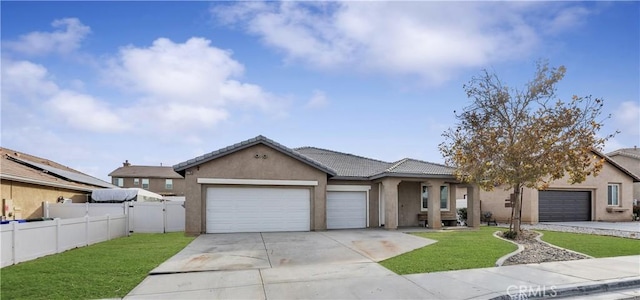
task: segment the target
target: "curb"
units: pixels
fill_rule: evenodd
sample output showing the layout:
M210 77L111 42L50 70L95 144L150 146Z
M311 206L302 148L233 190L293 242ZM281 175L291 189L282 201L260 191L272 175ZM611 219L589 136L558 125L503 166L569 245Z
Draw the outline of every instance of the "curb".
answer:
M496 267L501 267L507 259L524 251L524 246L507 239L501 237L497 235L500 231L493 232L493 236L497 238L511 243L517 246L519 248L518 249L508 254L501 257L496 261L495 266Z
M557 246L542 240L543 233L538 231L533 231L535 232L539 234L539 235L535 237L536 240L551 247L569 252L580 255L584 256L590 259L592 259L595 257L586 254L575 251Z
M527 295L513 294L515 295L505 294L489 299L492 300L501 300L524 299L545 299L551 297L556 298L580 296L602 293L620 290L624 290L633 288L640 287L640 279L634 279L630 280L622 280L614 282L604 283L563 288L549 291L545 291L540 295L536 295L532 297Z

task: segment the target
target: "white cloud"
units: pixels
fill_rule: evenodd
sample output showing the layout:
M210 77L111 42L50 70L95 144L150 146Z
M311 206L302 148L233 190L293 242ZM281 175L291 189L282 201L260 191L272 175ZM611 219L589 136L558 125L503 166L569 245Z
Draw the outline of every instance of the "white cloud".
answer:
M44 66L27 61L13 61L9 59L3 59L2 66L2 91L3 105L20 106L22 111L27 111L32 120L42 119L42 121L57 120L68 124L78 129L100 132L114 132L126 129L126 122L122 119L103 101L98 100L89 95L66 89L60 88Z
M231 52L211 46L209 40L202 38L192 38L183 43L177 43L165 38L159 38L149 47L138 47L130 46L122 48L115 58L111 60L105 74L109 81L136 94L141 100L131 107L129 113L134 117L145 119L145 123L158 122L165 130L178 130L210 127L229 118L229 109L237 107L247 109L255 109L269 113L276 112L282 108L282 101L277 97L263 90L260 86L238 81L244 70L243 65L231 58Z
M46 68L40 65L27 61L13 61L9 59L3 59L1 64L2 70L2 97L3 101L10 101L16 99L28 99L32 100L42 97L50 96L58 92L58 86L51 81L51 77Z
M51 32L33 32L20 36L17 41L4 42L9 48L22 54L31 55L45 55L51 53L57 53L64 54L72 52L79 48L81 42L91 31L90 27L84 25L76 18L57 19L50 24L56 29Z
M621 103L612 115L614 121L619 127L620 125L620 130L624 133L637 136L640 135L640 105L636 102L626 101Z
M464 2L466 3L418 2L286 2L266 3L242 2L230 4L218 4L212 7L211 12L221 23L231 26L239 25L249 32L260 37L265 44L283 52L287 61L300 62L321 69L332 69L339 68L404 75L416 75L431 83L437 83L447 80L459 69L485 66L491 63L526 57L534 52L547 28L553 25L553 31L558 32L576 25L589 12L577 4Z
M305 106L306 108L311 109L323 108L327 106L329 102L324 92L320 90L314 90L312 96L309 100Z
M77 129L85 130L95 132L120 132L129 128L128 119L124 119L118 111L111 109L106 102L98 100L88 94L83 94L68 90L62 90L44 104L55 114L60 121L64 122Z

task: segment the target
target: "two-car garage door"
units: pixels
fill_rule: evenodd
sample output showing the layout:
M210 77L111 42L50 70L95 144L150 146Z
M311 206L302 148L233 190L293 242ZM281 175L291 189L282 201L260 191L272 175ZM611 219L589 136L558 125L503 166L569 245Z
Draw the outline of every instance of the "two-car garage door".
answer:
M539 191L539 222L557 222L580 221L591 221L591 191L549 191Z
M212 187L207 189L206 204L206 233L248 232L298 231L310 231L310 190L306 188L272 188L250 187Z
M310 190L306 188L245 187L211 187L206 189L206 233L254 232L295 231L310 231L311 202ZM326 216L328 229L365 228L367 219L366 192L360 191L327 191Z

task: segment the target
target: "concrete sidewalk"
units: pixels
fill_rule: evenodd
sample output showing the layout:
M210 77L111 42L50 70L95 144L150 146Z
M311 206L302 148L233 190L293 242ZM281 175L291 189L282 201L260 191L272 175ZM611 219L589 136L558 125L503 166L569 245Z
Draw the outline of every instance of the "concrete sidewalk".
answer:
M587 290L598 292L625 289L620 294L626 297L638 296L640 292L640 256L619 257L511 266L419 274L400 276L372 261L341 264L312 265L244 270L212 271L150 275L124 299L201 299L205 298L228 299L397 299L506 299L510 296L525 295L531 298L545 294L551 296L576 296Z

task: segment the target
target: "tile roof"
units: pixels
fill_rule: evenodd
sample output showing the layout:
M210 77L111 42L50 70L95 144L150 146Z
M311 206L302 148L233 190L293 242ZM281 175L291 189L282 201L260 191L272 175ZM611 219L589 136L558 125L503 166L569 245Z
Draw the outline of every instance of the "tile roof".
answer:
M311 158L301 154L291 149L276 142L261 135L232 145L197 157L175 165L172 168L177 172L181 172L189 168L235 152L244 149L251 147L258 144L263 144L278 150L284 154L323 171L333 176L336 175L336 171L329 167Z
M638 159L640 160L640 149L636 147L632 148L622 148L606 154L607 156L612 157L619 155L633 158Z
M391 166L391 163L355 155L329 150L313 147L301 147L299 148L295 148L294 151L320 162L336 170L336 176L343 177L359 177L366 178L384 171Z
M387 176L430 177L453 177L453 169L446 166L408 158L392 163L346 153L314 147L303 147L291 149L260 135L256 137L212 152L178 164L173 167L175 171L180 172L186 169L251 146L261 143L272 147L294 158L324 171L335 178L370 180Z
M136 177L153 178L182 179L183 177L179 174L175 172L171 166L143 166L132 165L120 167L108 174L108 176L115 177Z
M337 171L337 177L353 178L354 177L370 179L375 179L390 176L423 177L452 177L454 169L443 165L407 158L391 163L355 155L313 147L303 147L294 149L302 154L310 157L326 165L331 167Z
M106 187L115 188L116 186L53 161L13 150L5 148L0 148L0 178L7 180L23 182L34 184L84 191L90 191L94 189Z
M444 165L418 160L409 158L405 158L394 163L392 167L386 169L384 173L379 174L373 177L382 177L385 175L389 175L394 174L401 175L414 176L418 175L427 176L453 176L454 170L453 168Z

